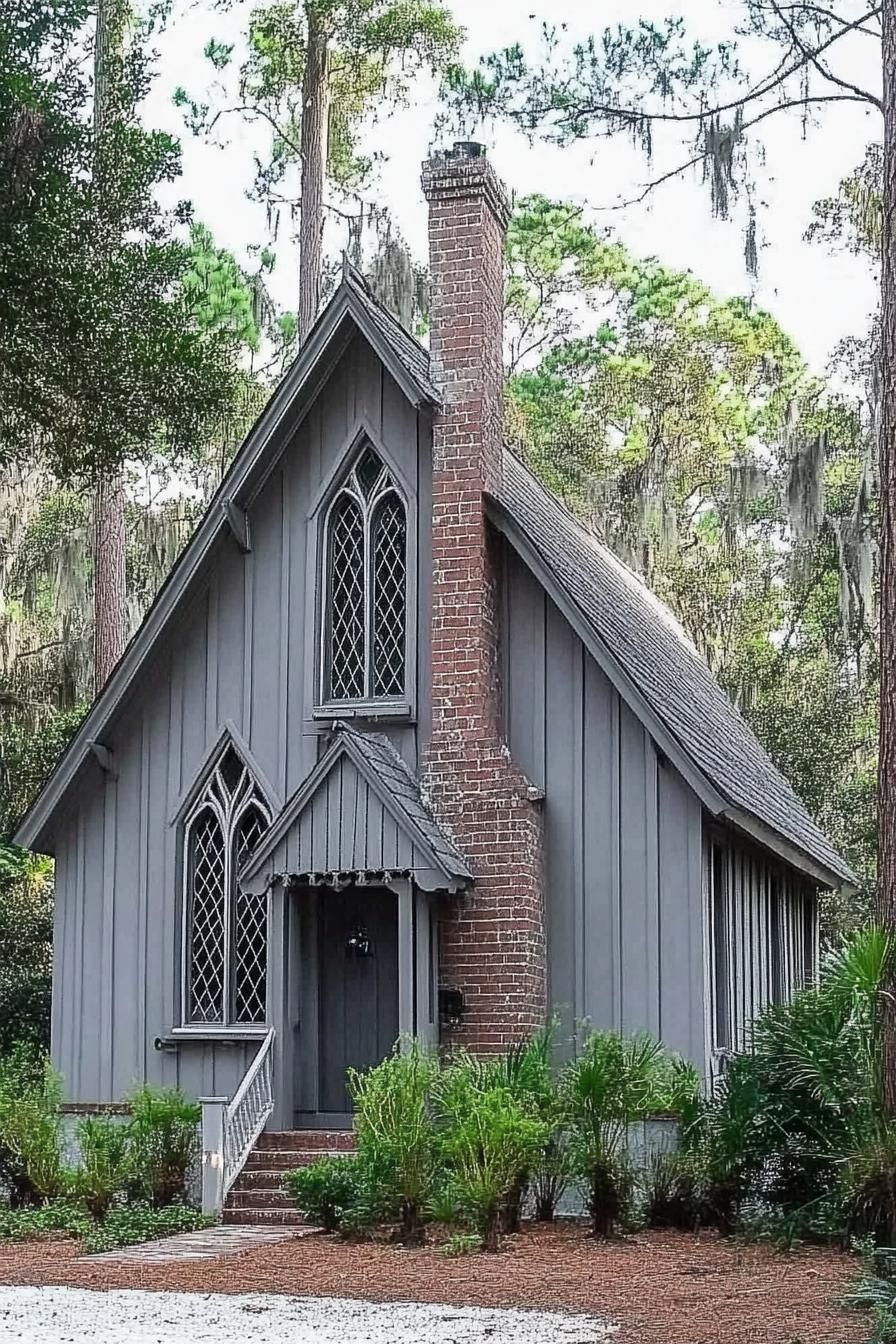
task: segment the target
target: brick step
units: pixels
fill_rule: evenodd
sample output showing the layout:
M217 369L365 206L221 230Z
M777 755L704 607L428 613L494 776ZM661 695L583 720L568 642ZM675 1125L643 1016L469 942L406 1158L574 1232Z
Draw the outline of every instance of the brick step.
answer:
M283 1151L293 1150L308 1152L329 1153L339 1151L352 1152L356 1146L354 1133L350 1130L329 1131L325 1130L295 1130L291 1131L265 1131L260 1135L255 1147L255 1152L264 1152L272 1150Z
M241 1190L235 1187L229 1193L227 1207L231 1209L264 1209L268 1210L279 1209L295 1211L295 1206L291 1198L285 1190L279 1189L257 1189Z
M294 1208L270 1208L257 1206L233 1208L228 1201L223 1212L223 1222L227 1225L244 1225L297 1227L306 1226L302 1215Z
M244 1169L236 1179L232 1188L234 1191L269 1190L281 1190L285 1188L283 1179L286 1173L284 1170L259 1169Z
M247 1160L244 1171L273 1171L284 1172L319 1160L324 1157L337 1156L347 1157L351 1155L350 1151L330 1152L324 1150L304 1151L290 1149L281 1151L273 1150L253 1151Z

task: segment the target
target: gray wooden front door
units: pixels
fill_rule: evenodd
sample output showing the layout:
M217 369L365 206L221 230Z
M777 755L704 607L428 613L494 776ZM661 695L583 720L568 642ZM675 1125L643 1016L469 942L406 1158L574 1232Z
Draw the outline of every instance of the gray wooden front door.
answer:
M396 894L388 890L370 887L321 892L318 921L319 989L319 1111L336 1117L350 1114L351 1102L346 1086L347 1068L365 1069L381 1061L393 1048L399 1033L398 911ZM359 940L370 943L365 956L357 944Z

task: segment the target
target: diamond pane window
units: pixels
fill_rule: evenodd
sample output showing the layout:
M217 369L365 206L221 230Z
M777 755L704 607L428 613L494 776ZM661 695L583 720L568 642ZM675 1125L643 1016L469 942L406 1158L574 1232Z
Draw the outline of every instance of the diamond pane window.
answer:
M404 688L406 585L406 529L404 508L396 495L392 492L383 498L375 513L372 532L373 624L373 692L375 696L400 695Z
M264 1024L266 1016L267 928L267 899L243 893L239 888L238 873L270 822L269 813L247 768L232 747L228 747L213 769L185 825L186 867L186 924L184 982L185 1021L192 1024Z
M365 632L364 589L364 522L362 508L351 496L344 494L336 502L331 521L330 548L331 615L330 624L330 661L332 697L338 699L360 698L364 693Z
M406 691L407 525L405 507L383 462L368 443L358 457L330 507L327 523L324 629L325 656L323 698L330 701L400 698Z

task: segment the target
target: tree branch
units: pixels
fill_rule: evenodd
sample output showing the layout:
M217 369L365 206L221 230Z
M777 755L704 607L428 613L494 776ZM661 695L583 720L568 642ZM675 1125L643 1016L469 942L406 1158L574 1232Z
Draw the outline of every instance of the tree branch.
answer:
M747 106L767 95L797 73L808 63L803 55L788 66L785 58L776 69L740 97L721 104L692 112L680 112L652 110L646 112L635 108L603 103L588 103L570 110L568 118L571 124L597 117L616 118L636 126L647 122L685 124L705 121L707 117L718 116ZM874 7L851 23L847 24L812 50L815 57L819 57L844 36L857 28L879 12L879 7ZM542 116L557 110L548 104L540 108L536 106L527 111L527 117ZM867 102L870 96L863 92L853 97ZM822 99L800 99L793 106Z
M777 0L769 0L772 9L783 24L796 47L822 76L826 80L865 99L883 112L882 100L856 85L837 76L821 60L818 52L805 45L796 28L786 16ZM837 36L841 36L850 29L845 26Z
M598 210L609 211L621 210L642 203L653 190L679 176L700 163L707 157L709 151L702 149L687 160L645 184L642 191L634 196L608 206L594 207ZM846 102L866 102L865 98L852 94L841 94L819 95L785 101L764 110L742 125L741 132L746 132L776 113L819 104Z

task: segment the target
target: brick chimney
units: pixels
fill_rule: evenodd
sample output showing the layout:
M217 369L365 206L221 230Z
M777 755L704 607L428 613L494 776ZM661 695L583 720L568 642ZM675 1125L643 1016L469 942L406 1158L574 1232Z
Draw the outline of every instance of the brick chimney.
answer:
M431 281L431 372L444 404L433 425L432 725L424 775L433 806L462 849L474 874L474 888L442 924L441 985L463 991L465 1014L450 1039L481 1053L493 1053L545 1021L546 986L541 807L527 795L528 782L512 763L503 736L500 696L499 624L500 588L499 552L485 519L484 494L499 492L502 474L503 412L503 246L510 211L506 194L479 144L462 143L424 163L422 182L428 204Z

